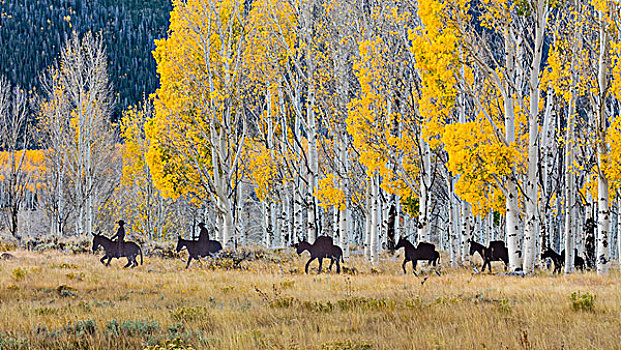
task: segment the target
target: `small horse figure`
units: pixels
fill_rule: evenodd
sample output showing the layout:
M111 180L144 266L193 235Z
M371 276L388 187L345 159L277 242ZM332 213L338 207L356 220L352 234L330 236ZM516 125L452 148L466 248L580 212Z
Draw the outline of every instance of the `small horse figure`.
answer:
M574 266L580 270L581 271L582 271L586 268L586 264L584 259L578 255L578 251L579 250L575 249L574 254ZM561 253L561 257L562 263L564 266L565 260L565 251L564 249Z
M94 234L92 250L94 254L100 247L104 247L105 255L99 261L106 266L109 266L112 259L126 257L128 261L124 268L130 267L135 268L138 264L136 258L139 254L141 259L140 264L141 266L143 263L143 256L141 248L135 242L124 242L119 253L118 246L118 242L112 240L104 235ZM103 261L107 258L107 262Z
M561 270L565 263L565 250L563 250L560 255L548 247L541 256L542 259L549 258L554 262L554 268L553 273L556 273L560 274ZM574 266L580 270L580 272L584 270L586 266L585 261L582 257L578 256L578 252L576 248L574 258Z
M427 261L433 264L434 267L436 267L439 260L440 256L439 252L435 250L435 245L430 243L422 242L418 244L418 247L416 247L410 242L406 239L401 236L395 248L397 250L403 247L405 251L405 258L402 265L403 270L406 275L406 263L410 261L412 262L414 276L418 276L416 270L418 260Z
M550 258L553 262L554 263L554 267L553 274L556 273L560 274L561 270L561 268L564 264L564 257L549 248L548 248L542 253L541 258L542 259Z
M478 252L484 262L482 268L482 272L485 272L486 265L489 269L490 273L492 273L491 264L492 261L502 261L505 265L505 272L507 269L509 261L508 256L508 250L505 246L504 241L491 241L489 247L486 247L474 241L470 240L470 248L469 253L471 256Z
M201 241L195 240L187 240L183 239L179 235L176 250L177 254L185 247L187 248L189 255L188 261L187 262L186 269L188 268L192 259L199 260L203 257L210 256L214 255L222 249L222 245L218 241L214 240Z
M302 241L295 245L297 254L300 255L305 251L309 252L311 256L305 266L305 273L308 274L309 265L313 260L318 259L319 261L319 268L318 273L321 274L323 259L330 259L331 261L329 268L330 272L335 261L337 268L337 273L340 274L340 262L344 262L342 249L334 244L332 238L325 236L319 236L312 245L306 241Z

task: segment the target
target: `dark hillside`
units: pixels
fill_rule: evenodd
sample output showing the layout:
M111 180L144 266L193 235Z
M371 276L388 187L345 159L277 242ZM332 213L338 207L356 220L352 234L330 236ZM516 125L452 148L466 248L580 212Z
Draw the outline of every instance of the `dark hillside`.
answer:
M39 75L57 56L61 47L72 30L82 33L88 31L103 32L109 58L109 74L115 90L118 94L118 106L115 117L120 109L141 100L144 92L148 94L154 91L157 85L155 62L151 53L154 47L153 40L164 36L168 26L168 20L171 7L169 0L0 0L0 73L7 77L14 83L29 89L36 86Z

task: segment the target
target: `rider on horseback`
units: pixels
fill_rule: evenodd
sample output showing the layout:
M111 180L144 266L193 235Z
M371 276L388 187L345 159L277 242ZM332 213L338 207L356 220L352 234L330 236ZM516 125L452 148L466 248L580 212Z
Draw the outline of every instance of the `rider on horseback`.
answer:
M202 242L206 242L209 241L209 233L204 223L202 223L202 222L198 224L200 231L198 241L202 243Z
M126 223L122 220L119 220L118 223L119 227L116 234L111 238L112 240L117 239L117 255L118 257L122 256L122 249L124 241L125 233L124 224Z

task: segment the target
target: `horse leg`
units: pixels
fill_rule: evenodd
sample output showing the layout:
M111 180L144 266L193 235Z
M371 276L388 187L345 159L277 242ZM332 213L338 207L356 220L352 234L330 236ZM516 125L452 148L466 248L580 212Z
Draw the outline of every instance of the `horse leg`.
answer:
M415 276L419 276L418 275L416 271L417 265L417 260L412 260L413 272Z
M320 274L322 270L322 266L323 258L318 258L319 262L318 274Z
M110 264L112 259L111 255L109 258L108 256L108 262L107 260L106 266L110 266Z
M188 269L191 261L192 260L192 256L190 255L188 258L187 264L185 268Z
M308 261L305 266L305 273L308 274L308 270L310 263L316 258L312 257L308 260Z
M126 268L130 266L131 264L131 260L129 256L127 258L127 262L126 266L125 264L123 268Z
M331 262L329 266L329 271L331 274L331 270L333 265L335 261L335 260L334 258L330 258Z
M402 266L402 267L404 274L407 274L406 267L405 268L407 261L408 263L408 259L406 259L408 258L404 259Z
M104 255L100 260L100 262L104 265L105 265L107 264L103 261L107 258L107 255Z
M340 258L337 258L336 260L337 274L340 274L341 270L340 263Z

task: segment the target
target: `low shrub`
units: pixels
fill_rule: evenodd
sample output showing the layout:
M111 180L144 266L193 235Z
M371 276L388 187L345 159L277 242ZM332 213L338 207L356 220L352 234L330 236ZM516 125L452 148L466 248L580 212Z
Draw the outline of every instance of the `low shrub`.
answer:
M120 327L120 332L125 336L136 336L149 337L158 332L161 331L161 324L155 320L151 321L147 320L139 320L135 321L129 320L127 321L123 321Z
M12 271L12 279L17 282L22 280L27 276L28 272L28 270L24 268L18 267Z
M96 321L92 319L88 319L90 320L78 321L74 323L69 322L63 329L66 333L75 335L79 337L82 337L86 335L95 335L97 328Z
M210 315L209 311L206 307L200 306L196 306L194 307L180 307L169 311L169 315L174 322L178 322L185 323L195 321L199 321L203 322L209 319Z
M14 243L10 242L0 241L0 252L5 252L12 251L17 249L17 247Z
M371 310L395 310L395 302L392 300L384 298L373 298L353 297L351 298L338 300L337 303L338 307L343 311L358 310L366 311Z
M597 296L589 292L584 293L578 292L573 292L570 296L570 300L572 304L572 309L575 311L585 311L594 312L594 304Z
M167 340L162 344L150 346L148 346L143 350L193 350L194 348L190 345L186 345L181 338L176 338L172 340Z

